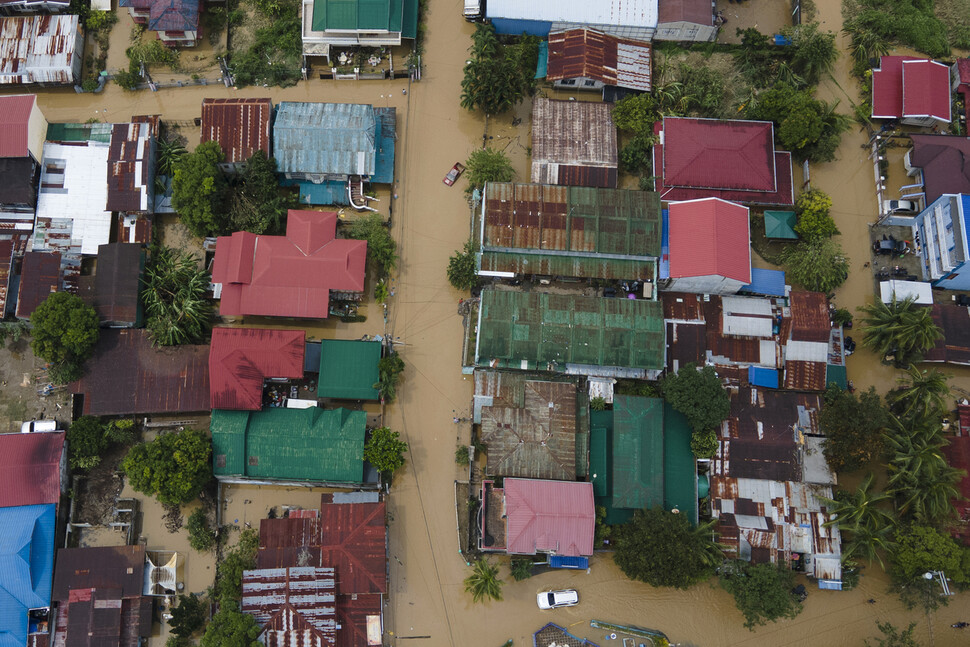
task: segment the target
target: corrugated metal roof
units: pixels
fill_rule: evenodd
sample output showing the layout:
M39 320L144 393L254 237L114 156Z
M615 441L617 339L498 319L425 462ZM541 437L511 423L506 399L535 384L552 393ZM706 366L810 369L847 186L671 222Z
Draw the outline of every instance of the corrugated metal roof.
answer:
M27 643L29 609L50 607L54 551L54 535L56 520L56 505L49 504L0 508L0 597L4 601L0 606L0 625L9 645L23 645Z
M697 462L690 445L692 433L686 417L665 401L664 406L664 423L663 466L664 508L668 510L678 510L695 526L698 522L698 499Z
M720 276L747 284L751 283L750 233L748 209L741 205L714 198L674 203L669 204L670 278Z
M786 289L785 284L786 279L784 270L773 270L751 267L751 283L743 287L741 291L748 293L760 295L781 297L785 296Z
M651 91L652 53L650 43L646 41L619 38L592 29L575 29L549 33L547 76L549 81L577 78L588 78L600 81L604 84L644 91Z
M12 273L13 257L15 246L13 240L0 240L0 316L4 315L6 311L6 306Z
M94 415L121 415L201 412L209 410L208 345L182 345L174 347L156 348L152 346L144 329L102 329L93 356L86 362L84 377L71 385L73 393L84 395L83 413Z
M0 97L0 158L25 157L29 155L29 146L28 125L31 113L36 103L36 95L30 94L28 95L13 95Z
M402 30L404 7L415 3L400 0L315 0L313 4L313 15L312 30L317 31L382 31L397 32Z
M314 103L281 102L278 106L273 135L273 148L280 172L286 174L355 175L370 176L375 172L376 158L376 121L373 106L360 104Z
M119 598L128 598L141 597L143 589L143 578L146 559L146 548L140 544L131 546L116 546L73 548L60 548L57 553L57 569L54 577L52 598L63 603L68 601L71 592L80 589L110 589L117 590Z
M504 490L506 521L506 553L532 555L538 552L547 552L570 556L592 556L595 519L595 510L592 483L581 482L533 480L510 478L504 480Z
M148 29L155 31L180 32L196 32L199 28L200 0L153 0L148 19Z
M829 313L828 301L825 295L819 292L793 291L789 294L792 324L791 339L795 341L828 342L832 325Z
M213 329L209 357L210 405L217 409L234 409L257 410L262 409L264 380L268 378L303 378L304 371L305 332L301 330L279 330L217 327Z
M29 209L32 212L36 205L40 167L30 156L0 158L0 178L2 182L0 186L0 208L4 208L14 212L25 212ZM32 219L32 213L24 213L27 217Z
M61 491L60 466L63 453L65 437L64 432L40 432L28 434L0 434L0 507L22 506L40 504L56 504L60 501Z
M722 324L721 331L723 335L747 337L771 338L773 329L774 319L772 312L771 302L767 299L724 296L721 299Z
M960 537L965 545L970 546L970 436L963 435L949 438L949 443L943 447L943 451L949 465L955 469L962 470L964 474L957 485L963 498L952 502L958 513L959 521L952 531L954 535Z
M304 567L273 568L244 571L242 578L242 592L241 609L254 617L261 628L260 642L269 647L319 647L334 645L338 628L336 620L334 568L308 566Z
M616 128L612 121L610 105L606 103L552 100L536 96L533 105L532 147L532 181L542 183L567 184L558 172L558 165L598 168L617 168L618 161ZM615 173L610 184L604 184L601 178L589 178L596 181L589 186L616 188ZM583 180L581 175L572 179Z
M780 239L798 239L798 235L793 228L798 223L795 211L767 210L764 211L765 229L765 234L766 238Z
M877 118L934 117L939 120L949 122L951 117L951 88L949 67L936 61L906 56L883 56L880 60L880 67L872 70L872 117Z
M662 399L633 396L615 395L613 410L614 415L612 477L612 504L614 508L644 509L663 504L664 499L664 472L663 468L664 450L664 412Z
M18 318L28 319L37 307L46 300L51 293L59 291L61 286L61 253L55 252L30 251L24 254L16 310L16 314Z
M320 360L318 366L319 374L317 392L318 397L342 399L367 400L378 400L379 393L375 386L379 381L379 365L382 347L381 342L372 341L323 339L320 343Z
M152 153L153 149L150 134L151 126L146 123L114 124L109 147L107 173L107 193L106 208L110 211L137 212L149 211L153 203L154 161Z
M145 262L145 252L141 245L128 243L112 243L99 246L97 269L93 283L93 290L87 294L82 294L86 302L94 308L103 323L120 326L125 325L137 327L141 325L142 311L139 295L141 290L141 278Z
M658 0L601 0L597 3L583 0L535 0L531 2L523 2L519 0L490 0L486 6L487 17L549 22L561 22L591 25L606 25L648 27L656 27L658 15Z
M480 272L509 272L519 275L608 279L606 280L652 281L655 277L655 260L632 260L611 258L605 255L558 255L538 253L502 252L484 250L481 256Z
M254 412L213 410L210 427L213 441L214 473L218 476L231 476L267 480L313 481L336 483L359 484L363 482L363 454L367 413L363 411L351 411L342 408L329 410L314 407L306 409L271 408Z
M675 22L685 22L708 26L714 26L714 11L710 0L663 0L659 5L659 24Z
M77 49L83 44L79 34L79 17L75 15L37 15L0 18L0 84L23 84L27 83L70 84L75 82L75 70L80 70L79 60L83 53Z
M270 131L272 108L272 100L268 98L205 98L202 103L202 123L201 142L215 141L219 143L225 155L225 161L229 163L243 162L249 159L255 151L262 150L270 157L273 151L270 146Z

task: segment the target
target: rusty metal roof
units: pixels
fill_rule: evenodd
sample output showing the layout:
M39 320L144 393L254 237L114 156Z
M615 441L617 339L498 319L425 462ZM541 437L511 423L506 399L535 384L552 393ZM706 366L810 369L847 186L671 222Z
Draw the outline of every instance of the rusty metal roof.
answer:
M606 188L616 188L616 169L618 164L617 131L613 123L609 104L594 102L552 100L536 96L533 107L532 146L532 182L548 184L568 184ZM559 172L560 165L590 169L586 172L572 171L564 178Z
M90 290L82 290L82 298L95 309L103 323L116 326L141 326L142 312L140 298L141 276L144 269L145 253L141 245L126 243L111 243L99 246L97 267L94 280L90 282Z
M800 341L829 342L831 323L829 314L828 301L824 294L818 292L792 291L789 298L792 322L791 337L792 341Z
M552 81L579 78L596 80L608 85L644 91L651 91L652 50L649 42L616 37L591 29L573 29L549 34L547 80Z
M64 432L44 432L28 434L0 434L0 507L52 504L58 504L61 494L61 480L60 465L63 453L65 437Z
M151 125L147 123L113 124L110 140L107 167L107 211L142 212L150 210L153 198L153 161L151 135Z
M205 98L202 103L202 127L201 142L215 141L219 143L225 155L225 162L230 163L243 162L249 159L255 151L260 150L271 156L270 129L272 109L272 102L270 98Z
M94 415L121 415L201 412L209 409L208 345L186 345L157 348L153 347L144 329L102 329L93 356L85 363L85 373L80 380L71 384L72 393L84 395L83 413Z
M678 22L685 22L708 26L714 26L714 12L710 0L663 0L659 4L659 24Z
M664 291L660 295L665 319L681 321L705 321L704 303L701 294L669 292Z
M36 205L40 167L29 155L21 157L14 157L0 158L0 177L2 181L0 185L0 203L6 211L21 211L32 210Z
M693 363L699 366L703 366L706 359L706 344L707 326L703 323L680 323L667 321L666 326L667 356L667 367L669 371L676 372L683 366L689 363Z
M308 566L304 567L274 568L245 571L242 578L242 611L253 616L262 630L260 641L267 647L319 647L335 645L337 628L336 616L334 568Z
M27 319L40 304L44 302L51 293L59 291L61 280L61 253L55 252L30 251L24 254L22 266L16 313L17 318Z
M825 362L820 362L789 360L785 362L783 388L798 391L824 391L826 386L826 374L827 366Z
M925 361L936 362L944 362L963 365L970 365L970 312L968 308L954 305L934 304L932 308L932 317L935 323L943 331L943 338L937 341L935 346L924 354Z
M70 84L75 82L75 68L79 71L82 52L78 51L82 43L79 33L79 17L75 15L38 15L0 18L0 84L23 84L27 83Z
M143 576L146 558L145 546L121 546L74 548L62 548L57 551L57 568L54 575L52 599L60 601L67 601L71 590L93 588L118 590L122 598L140 597L144 587Z

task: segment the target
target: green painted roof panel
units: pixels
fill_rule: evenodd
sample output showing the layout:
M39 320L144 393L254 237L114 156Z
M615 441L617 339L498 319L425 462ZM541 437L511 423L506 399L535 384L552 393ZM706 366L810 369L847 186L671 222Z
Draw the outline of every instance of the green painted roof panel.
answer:
M615 508L642 509L664 504L664 416L663 399L637 396L615 395L614 401L613 466L612 472L613 482L612 504Z
M318 397L361 400L375 400L379 398L378 390L374 386L379 380L379 371L378 366L381 356L381 343L376 341L338 340L326 339L321 341L321 357L317 391Z
M695 526L698 522L698 506L696 461L690 446L691 430L685 416L672 408L668 403L664 403L664 446L663 459L664 505L666 510L678 509Z
M781 211L769 210L764 212L766 238L773 239L797 239L798 236L794 229L797 221L795 212L791 211Z
M416 32L417 16L417 0L316 0L313 4L312 29L316 31L338 30L359 31L401 32L404 37L413 39ZM408 36L404 31L411 31Z
M481 270L495 272L512 272L523 275L535 275L645 281L654 279L654 261L647 260L620 259L598 255L563 255L543 253L530 253L515 251L496 251L486 250L482 252Z
M594 496L599 497L609 496L609 488L608 460L609 452L609 434L605 427L595 426L590 429L590 475L594 488Z

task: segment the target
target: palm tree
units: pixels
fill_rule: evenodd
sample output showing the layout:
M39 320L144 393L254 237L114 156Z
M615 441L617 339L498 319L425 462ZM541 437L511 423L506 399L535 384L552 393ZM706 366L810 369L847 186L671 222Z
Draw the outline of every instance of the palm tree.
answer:
M932 347L943 336L941 331L933 321L930 309L917 306L911 297L899 302L895 298L888 304L879 301L864 306L859 310L866 315L863 319L864 330L863 335L863 344L880 355L885 362L891 362L900 367L908 365L920 360L924 352Z
M890 491L895 496L898 513L911 517L919 523L936 523L951 517L953 513L952 500L960 496L956 484L965 473L949 466L942 449L947 444L939 424L935 419L926 417L908 421L912 428L908 428L902 421L894 417L892 426L885 436L890 455L888 466Z
M920 478L910 489L900 491L901 496L898 507L901 514L909 514L916 522L924 524L935 524L948 520L956 514L951 501L962 497L956 485L965 473L948 465L943 465L927 469L920 473Z
M863 558L870 562L877 561L882 565L881 553L891 549L891 538L894 528L893 519L885 508L892 498L889 494L873 491L874 475L869 473L855 492L841 491L835 500L822 498L820 500L828 506L830 518L824 525L838 525L840 530L849 534L848 540L843 547L843 557L857 556Z
M498 601L502 601L502 591L503 581L497 577L499 567L491 565L485 558L480 557L476 562L473 568L473 572L464 580L465 591L472 594L474 602L481 602L487 598Z
M793 53L791 61L792 68L800 74L810 86L817 84L823 74L830 72L839 54L838 50L835 44L835 34L828 32L819 32L817 23L810 23L792 28L791 32Z
M703 563L712 568L719 566L724 562L724 551L726 546L716 541L716 534L715 530L718 520L712 519L704 523L700 523L691 529L691 534L697 537L698 541L693 544L699 548L700 559Z
M154 344L164 346L202 342L211 327L213 315L212 305L207 295L210 284L209 273L200 267L196 258L166 247L158 247L153 251L151 263L146 270L143 280L144 288L142 297L147 317L146 327Z
M950 376L935 369L929 370L922 370L911 364L907 370L907 374L898 380L900 387L889 393L894 406L902 417L913 418L935 416L946 409L946 403L950 396L950 390L947 382Z
M156 152L156 175L172 176L174 168L180 157L187 153L185 146L175 139L159 139L157 143Z

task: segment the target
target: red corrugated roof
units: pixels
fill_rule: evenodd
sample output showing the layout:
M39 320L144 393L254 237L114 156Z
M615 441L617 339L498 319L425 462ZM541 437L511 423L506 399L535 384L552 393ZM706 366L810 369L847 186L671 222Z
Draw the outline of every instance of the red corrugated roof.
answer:
M230 163L243 162L249 159L256 150L261 150L270 156L270 127L272 103L270 98L207 98L202 101L202 129L201 142L217 141L225 154L225 161Z
M305 341L305 332L297 330L242 329L237 328L214 328L212 334L209 356L210 402L213 409L259 410L262 406L262 390L265 378L303 378Z
M595 510L592 483L587 482L538 480L506 478L504 482L504 490L506 521L506 549L509 554L534 554L538 551L570 556L592 556L595 519Z
M970 84L970 58L964 58L956 61L957 77L958 82L962 85Z
M14 95L0 97L0 158L11 157L23 157L29 155L28 124L30 115L36 100L35 95Z
M60 464L64 443L65 434L61 432L36 432L28 434L0 434L0 507L6 507L41 504L58 504L60 496Z
M652 51L650 42L621 38L591 29L573 29L549 34L547 80L552 81L577 78L587 78L597 80L604 84L646 91L651 90L651 61Z
M674 278L718 275L750 284L751 280L751 269L749 239L748 209L743 206L715 198L671 203L669 209L670 278Z
M963 540L966 545L970 546L970 435L950 438L950 443L942 449L950 466L957 469L962 470L966 473L958 484L963 500L952 502L958 513L959 520L954 529L954 534Z
M905 56L883 56L880 60L880 67L872 70L872 118L895 118L931 116L944 121L950 121L950 76L948 67L932 60Z
M311 318L326 318L329 313L330 290L360 292L364 286L367 241L336 239L337 213L327 212L289 210L286 236L258 236L245 232L218 238L211 280L222 285L220 312L223 316L254 315Z

